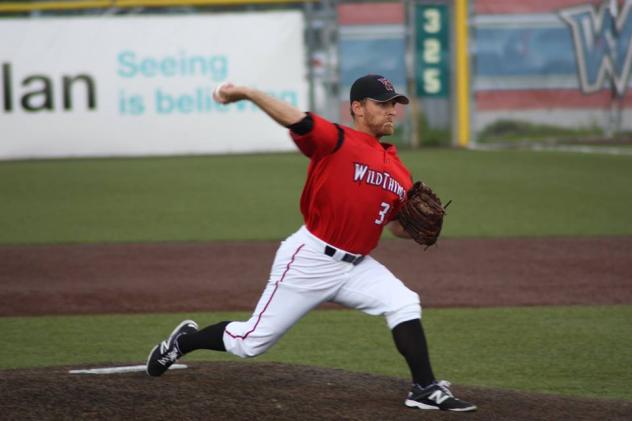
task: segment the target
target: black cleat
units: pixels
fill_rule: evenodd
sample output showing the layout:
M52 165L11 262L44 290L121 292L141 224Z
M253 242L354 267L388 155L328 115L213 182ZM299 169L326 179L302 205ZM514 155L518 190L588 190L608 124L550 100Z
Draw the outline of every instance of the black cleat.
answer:
M450 383L444 380L434 383L424 388L415 383L404 402L407 407L431 410L440 410L462 412L467 412L474 411L478 408L475 405L456 398L449 389Z
M197 323L191 320L185 320L178 325L167 339L154 347L148 357L146 365L146 371L149 376L161 376L175 361L183 355L180 351L176 342L179 336L186 334L197 332L198 328Z

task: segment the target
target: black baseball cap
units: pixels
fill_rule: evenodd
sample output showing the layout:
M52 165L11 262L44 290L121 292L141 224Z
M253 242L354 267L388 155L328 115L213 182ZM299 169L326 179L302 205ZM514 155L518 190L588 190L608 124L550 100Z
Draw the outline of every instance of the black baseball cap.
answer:
M409 104L409 99L405 96L396 92L393 85L390 80L380 75L369 74L358 79L353 84L350 91L350 102L356 101L360 101L366 98L379 102L385 102L395 99L402 104Z

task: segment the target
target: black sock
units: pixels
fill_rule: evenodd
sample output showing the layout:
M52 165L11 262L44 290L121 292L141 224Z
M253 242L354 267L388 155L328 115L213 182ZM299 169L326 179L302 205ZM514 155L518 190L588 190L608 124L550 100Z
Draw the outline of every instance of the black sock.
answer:
M177 345L182 355L198 349L206 349L220 351L226 351L223 341L223 336L226 325L230 323L229 321L225 321L207 327L197 332L180 336L177 340Z
M410 369L414 383L418 384L424 387L429 385L435 381L435 379L430 362L427 344L423 328L420 319L415 319L398 324L392 331L393 336L397 349L404 357Z

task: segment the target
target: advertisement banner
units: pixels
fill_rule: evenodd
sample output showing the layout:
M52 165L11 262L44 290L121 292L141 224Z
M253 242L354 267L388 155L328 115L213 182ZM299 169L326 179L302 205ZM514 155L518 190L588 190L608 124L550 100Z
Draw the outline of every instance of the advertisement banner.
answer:
M0 21L0 116L0 159L89 156L125 156L221 153L289 150L295 148L285 131L249 101L223 106L212 101L212 91L221 82L230 81L255 87L304 109L307 103L307 86L303 38L303 16L299 11L181 16L9 19Z

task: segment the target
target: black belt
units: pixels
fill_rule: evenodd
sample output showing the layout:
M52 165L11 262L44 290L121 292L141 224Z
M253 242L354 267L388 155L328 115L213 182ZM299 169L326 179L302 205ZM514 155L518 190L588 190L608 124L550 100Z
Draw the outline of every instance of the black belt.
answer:
M348 253L344 253L344 254L341 260L342 261L350 263L354 265L357 265L362 262L365 256L361 255L356 255ZM323 253L329 256L333 258L336 253L337 249L334 249L336 248L330 246L326 246Z

